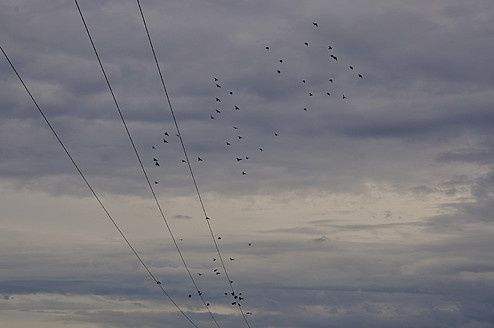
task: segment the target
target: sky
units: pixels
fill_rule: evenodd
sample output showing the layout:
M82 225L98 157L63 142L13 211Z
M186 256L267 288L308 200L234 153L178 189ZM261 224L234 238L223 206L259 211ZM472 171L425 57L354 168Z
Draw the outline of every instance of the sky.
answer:
M74 1L1 1L0 6L0 44L81 171L118 226L160 285L155 282L123 239L61 147L3 55L0 60L0 326L13 328L216 327L286 328L351 327L494 327L494 96L494 3L490 0L375 0L241 1L201 0L140 1L189 161L184 163L185 157L152 54L136 0L78 1L137 151L163 213L159 211L104 78ZM209 222L205 216L187 164L191 167ZM228 279L241 300L241 307L234 303ZM227 271L219 263L216 242ZM209 307L200 300L195 283Z

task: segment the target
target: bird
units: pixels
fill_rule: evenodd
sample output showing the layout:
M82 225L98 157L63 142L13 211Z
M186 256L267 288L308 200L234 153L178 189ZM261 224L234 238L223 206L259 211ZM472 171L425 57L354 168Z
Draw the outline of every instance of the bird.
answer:
M155 162L159 161L155 158L153 158L153 161Z
M239 135L238 138L238 139L242 139L243 137Z
M328 48L328 50L332 50L333 49L331 45L329 45Z
M158 184L158 181L154 181L155 184Z
M155 162L155 166L159 166L161 165L157 162Z
M216 101L219 102L221 102L221 100L217 97L216 96Z
M210 119L216 119L211 115L210 115Z
M217 79L215 76L214 81L218 81L218 77Z
M156 149L155 146L152 146L152 149Z
M264 150L261 148L258 149L262 152Z
M216 258L213 258L213 262L216 261Z
M233 261L235 259L230 257L230 259L229 257L230 261Z
M337 61L337 57L331 54L330 57L334 59L336 61Z
M236 158L237 162L238 162L242 160L242 158L237 158L239 157Z
M199 276L202 276L204 274L202 273L198 273Z
M270 49L269 46L266 46L265 49L268 50Z
M342 99L346 99L347 98L343 93Z
M325 93L329 96L331 94L328 92Z
M226 145L230 146L232 145L228 142L226 142Z
M311 93L309 93L309 96L313 96L313 94Z
M210 303L208 303L205 305L209 307L210 305Z
M217 236L219 237L216 239L221 240L222 239L221 236Z
M279 59L279 62L282 63L283 61L283 59Z
M221 86L220 85L216 83L216 87L221 88Z
M307 108L304 107L303 110L306 111L307 111Z
M307 42L303 43L307 46L309 46L309 43Z
M277 134L275 131L274 136L278 136L278 132Z
M242 175L246 175L247 174L243 171L242 170Z
M183 161L181 162L186 163L186 160L184 159L181 160Z
M349 67L352 71L354 69L353 66L349 66Z
M163 143L167 143L169 142L165 139L163 139Z
M190 294L187 296L190 298L193 296Z
M313 22L313 25L316 27L318 27L318 24L315 22Z
M221 113L221 111L217 109L216 110L217 113Z
M333 79L329 79L329 82L332 83L334 82Z
M232 95L233 93L233 91L230 91L229 94Z
M305 78L304 80L302 80L303 83L307 83L306 82Z
M237 130L238 128L239 127L233 126L233 129Z
M238 106L234 105L235 110L240 110L240 108Z
M232 302L232 305L236 305L238 303L236 302Z
M219 270L216 268L212 271L217 272Z
M248 246L252 246L252 243L248 243Z
M278 72L276 73L281 74L281 71L279 70L276 71Z
M165 136L169 136L168 132L165 131L164 134Z
M216 275L222 274L220 272L216 272Z
M358 74L359 78L363 78L362 74Z
M161 284L161 281L159 281L155 282L159 285Z
M251 312L246 312L247 315L251 315L253 313Z
M203 161L203 159L199 157L198 156L198 161Z
M248 160L249 158L249 156L246 156L245 159Z

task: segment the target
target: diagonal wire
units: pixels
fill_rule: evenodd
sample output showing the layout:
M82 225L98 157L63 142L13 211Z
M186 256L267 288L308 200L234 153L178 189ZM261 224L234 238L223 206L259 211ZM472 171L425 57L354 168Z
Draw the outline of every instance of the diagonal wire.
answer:
M151 277L157 284L163 292L182 314L194 327L199 328L185 313L177 304L166 291L160 282L150 270L143 260L119 227L92 187L79 167L69 152L38 104L11 61L2 47L0 45L0 49L7 60L33 102L41 115L61 146L68 157L80 175L95 198L121 236Z
M210 220L207 214L205 206L203 201L190 163L185 145L179 127L171 102L164 80L163 76L151 38L149 30L147 26L144 14L139 0L136 0L137 2L149 42L153 55L160 78L164 93L166 97L168 104L177 132L182 148L196 192L204 214L212 239L230 287L234 295L235 291L234 289L223 259L217 242L216 241ZM244 313L239 303L238 302L240 311L247 326L251 328Z
M86 31L95 54L98 62L101 69L110 92L112 96L113 100L133 149L145 178L152 194L158 209L177 251L192 282L198 295L204 304L210 316L218 328L220 327L216 319L210 309L193 277L178 244L161 206L159 202L150 180L142 162L140 155L134 142L114 93L103 65L83 15L77 0L74 0Z

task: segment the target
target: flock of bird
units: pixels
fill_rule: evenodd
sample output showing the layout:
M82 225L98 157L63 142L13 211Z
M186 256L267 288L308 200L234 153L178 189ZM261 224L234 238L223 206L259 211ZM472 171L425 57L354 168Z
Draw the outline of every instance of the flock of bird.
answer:
M244 110L248 110L235 103L235 96L236 92L222 83L219 78L213 77L214 88L217 92L214 98L214 111L209 113L209 120L214 124L221 124L222 118L228 110L234 113ZM235 150L237 145L245 140L250 138L241 133L242 129L240 123L232 123L229 128L232 133L224 141L223 147L226 147ZM299 81L300 86L306 88L308 98L314 97L320 93L310 89L309 79L306 78ZM238 163L244 162L252 158L251 156L245 153L241 155L237 154L245 147L238 147L238 153L232 156L232 161ZM283 65L286 64L284 58L277 58L277 62L274 71L276 76L282 76L284 72ZM241 301L245 299L240 292L237 296L234 292L226 292L223 294L232 296L231 304L241 306ZM338 57L334 54L332 45L327 45L328 59L338 63ZM335 83L335 77L328 77L328 88L324 96L331 96L334 94L330 87ZM163 131L162 139L160 143L165 145L172 142L169 132ZM222 274L219 268L213 268L211 274L215 276ZM156 167L162 166L156 156L151 159ZM254 148L256 152L264 152L263 145L256 145ZM238 170L238 174L243 176L247 175L246 169L242 168ZM196 158L197 162L204 162L205 157L197 156ZM363 79L362 73L355 73L356 79ZM271 136L279 137L279 132L273 130ZM354 66L349 64L348 69L351 72L355 72ZM265 51L268 52L272 51L271 46L265 46ZM341 93L340 99L344 100L348 98L345 94ZM304 112L308 112L308 105L302 108ZM202 272L197 272L200 278L206 274ZM318 22L313 23L314 28L319 28ZM310 47L309 42L304 42L305 47ZM157 151L156 145L152 145L152 150ZM187 163L187 159L182 159L181 163ZM192 298L194 294L188 294L188 298ZM216 262L217 258L213 258L211 262ZM235 258L229 257L230 262ZM203 292L198 291L200 297ZM158 185L158 180L153 182ZM252 242L247 245L252 247ZM252 312L246 312L246 314L252 314ZM220 240L219 235L216 239ZM159 280L157 283L162 284ZM210 306L209 302L206 306ZM174 134L178 137L180 135Z

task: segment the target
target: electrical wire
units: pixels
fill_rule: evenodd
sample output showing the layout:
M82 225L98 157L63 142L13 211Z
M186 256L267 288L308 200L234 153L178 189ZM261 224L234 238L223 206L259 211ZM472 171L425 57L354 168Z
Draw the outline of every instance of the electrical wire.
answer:
M182 148L196 192L198 198L202 208L208 227L220 261L221 263L231 290L235 295L235 291L234 289L223 259L210 222L210 218L208 217L204 203L201 196L195 176L190 163L184 141L181 133L179 127L164 80L163 76L157 57L146 21L141 5L139 0L136 0L138 5L139 9L146 32L150 46L161 81L162 86L177 132ZM245 315L239 303L239 308L247 327L251 328Z
M199 328L186 314L171 297L166 291L160 282L150 270L125 235L102 202L100 198L90 184L62 141L38 104L25 83L2 47L0 45L0 49L23 86L46 123L54 135L68 157L99 204L121 236L151 277L162 291L182 314L194 327Z
M202 293L199 288L192 275L178 244L157 197L147 173L145 169L140 156L124 117L116 98L115 94L112 88L108 77L104 68L96 47L89 30L77 0L74 0L93 49L102 72L114 102L116 108L118 112L128 137L138 161L141 169L149 187L158 209L172 240L186 270L199 296L212 319L218 328L221 328L202 295Z

